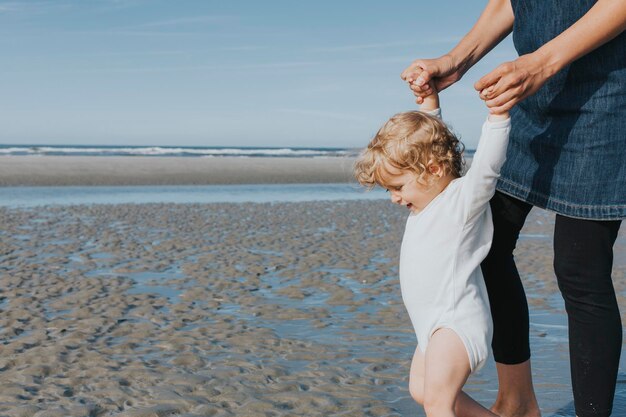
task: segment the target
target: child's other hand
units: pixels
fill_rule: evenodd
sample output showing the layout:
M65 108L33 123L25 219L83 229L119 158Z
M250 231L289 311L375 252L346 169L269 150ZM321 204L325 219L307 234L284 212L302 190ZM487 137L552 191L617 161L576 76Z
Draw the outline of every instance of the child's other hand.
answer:
M496 121L505 120L509 118L509 111L504 109L504 111L499 108L496 110L497 106L494 105L490 106L489 102L484 98L491 95L494 86L493 85L479 91L479 95L485 102L489 110L489 121Z

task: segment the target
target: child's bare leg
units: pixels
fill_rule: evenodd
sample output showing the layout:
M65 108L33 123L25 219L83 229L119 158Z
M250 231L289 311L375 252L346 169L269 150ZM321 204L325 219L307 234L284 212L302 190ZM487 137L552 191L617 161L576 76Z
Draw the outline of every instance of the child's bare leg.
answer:
M409 392L414 400L422 406L424 402L424 375L425 359L424 354L420 351L419 347L417 347L412 359L409 378Z
M470 373L470 366L465 347L459 337L453 330L444 328L437 331L432 336L427 349L425 357L424 388L424 407L428 417L453 417L460 416L491 417L496 416L461 391Z
M425 356L417 346L411 364L409 380L409 392L414 400L422 406L424 403L424 384ZM458 417L498 417L493 413L478 403L465 393L461 392L458 396L455 405L455 412ZM463 351L466 356L464 345Z
M424 405L425 410L428 417L456 417L454 410L457 398L470 373L470 365L464 345L458 336L453 330L444 328L436 331L432 336L425 353Z

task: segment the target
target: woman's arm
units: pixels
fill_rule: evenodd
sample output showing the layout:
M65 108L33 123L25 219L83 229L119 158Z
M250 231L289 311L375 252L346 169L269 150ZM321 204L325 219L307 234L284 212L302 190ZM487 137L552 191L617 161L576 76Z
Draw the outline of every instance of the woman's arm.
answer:
M509 110L520 101L536 92L551 77L566 66L614 38L626 29L626 2L613 0L599 0L596 4L581 18L569 28L534 52L520 57L515 61L504 63L478 81L475 86L486 103L492 113L497 113Z
M510 0L490 0L472 29L466 35L448 54L436 59L419 59L414 61L401 73L401 78L409 83L414 93L418 98L417 103L421 104L422 97L430 95L428 84L431 78L437 91L441 91L457 81L477 62L511 32L514 19Z

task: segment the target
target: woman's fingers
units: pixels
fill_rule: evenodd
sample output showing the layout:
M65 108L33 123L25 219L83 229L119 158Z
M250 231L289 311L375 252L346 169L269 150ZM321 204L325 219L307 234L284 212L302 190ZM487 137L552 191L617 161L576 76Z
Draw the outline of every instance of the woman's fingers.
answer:
M423 69L422 71L418 73L416 78L409 78L410 81L412 79L411 83L421 87L427 87L431 79L431 75L428 70Z
M409 87L415 96L418 104L422 103L422 98L426 97L442 90L453 84L460 79L463 74L456 65L453 59L450 55L446 55L433 59L419 59L412 62L401 74L401 78L408 83Z
M424 64L422 60L413 61L402 73L401 77L404 81L411 82L416 79L419 74L424 70Z
M510 75L506 74L498 78L496 82L479 91L479 95L481 99L486 101L494 99L510 91L518 86Z
M510 73L512 69L510 63L506 63L502 64L492 71L484 76L475 83L474 88L478 91L482 92L492 86L494 86L500 81L502 77Z
M506 105L511 102L511 108L519 99L520 89L518 88L507 89L507 90L491 99L486 100L485 103L490 110L494 109L498 109Z
M431 79L431 75L428 71L421 68L416 68L408 74L406 80L410 85L414 85L419 87L426 86Z
M438 76L441 71L440 66L439 59L420 59L414 61L402 72L401 77L403 80L410 83L417 82L420 86L428 83L433 76Z
M414 74L419 68L416 64L416 62L412 62L401 74L401 79L405 81L407 81L410 75Z
M481 99L485 100L487 105L491 110L502 111L507 111L520 101L533 94L542 87L551 76L546 69L541 57L531 53L532 54L523 55L514 61L502 64L493 71L482 78L474 85L479 92Z

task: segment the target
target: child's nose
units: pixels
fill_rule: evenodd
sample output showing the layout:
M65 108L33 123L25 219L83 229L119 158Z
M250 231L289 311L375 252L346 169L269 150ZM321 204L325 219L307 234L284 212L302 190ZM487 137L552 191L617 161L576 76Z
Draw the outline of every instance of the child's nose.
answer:
M399 204L400 204L402 199L400 195L398 193L394 192L392 192L391 195L391 199L392 203Z

